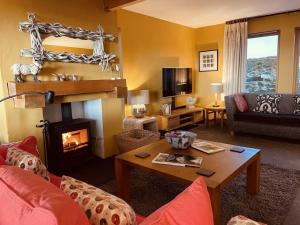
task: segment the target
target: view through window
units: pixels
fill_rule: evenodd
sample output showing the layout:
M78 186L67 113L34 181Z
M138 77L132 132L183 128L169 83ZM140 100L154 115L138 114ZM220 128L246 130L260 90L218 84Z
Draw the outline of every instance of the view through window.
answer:
M278 33L269 34L249 37L248 39L247 54L247 72L245 82L245 91L251 93L251 92L266 93L275 93L276 91L277 64L278 62Z

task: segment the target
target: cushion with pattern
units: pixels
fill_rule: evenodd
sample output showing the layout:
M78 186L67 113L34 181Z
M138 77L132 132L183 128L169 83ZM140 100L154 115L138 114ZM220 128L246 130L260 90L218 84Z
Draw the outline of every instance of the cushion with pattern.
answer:
M39 158L32 154L22 150L16 147L12 147L8 149L6 159L6 163L9 165L15 166L35 174L42 177L47 180L50 180L46 166L43 163Z
M254 109L253 110L254 112L258 112L274 114L279 114L279 112L278 105L280 101L281 95L277 94L261 94L256 96L256 105Z
M292 97L294 98L296 105L294 112L295 115L299 115L300 117L300 96L296 96Z
M132 225L136 224L136 218L135 213L131 207L127 203L121 199L106 192L100 189L83 182L67 176L63 176L61 183L60 188L73 199L74 199L86 214L91 224L103 224L126 225Z
M266 224L254 221L244 216L238 215L240 216L236 216L230 219L230 221L226 224L229 225L266 225Z

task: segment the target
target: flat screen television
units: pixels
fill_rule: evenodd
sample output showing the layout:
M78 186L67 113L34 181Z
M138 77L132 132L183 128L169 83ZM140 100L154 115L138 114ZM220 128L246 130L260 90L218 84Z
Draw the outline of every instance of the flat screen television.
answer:
M163 94L162 92L163 97L166 97L179 95L188 94L192 93L192 68L163 68L162 71L162 78Z

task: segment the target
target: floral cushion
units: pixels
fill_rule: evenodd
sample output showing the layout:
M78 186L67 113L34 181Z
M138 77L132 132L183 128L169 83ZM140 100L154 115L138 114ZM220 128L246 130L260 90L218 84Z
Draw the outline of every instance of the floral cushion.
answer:
M274 94L261 94L256 96L256 107L252 110L255 112L260 112L274 114L279 114L279 111L278 106L281 96L282 95Z
M298 95L299 96L294 96L294 98L296 105L294 112L295 115L299 115L300 117L300 96Z
M78 203L79 206L83 209L91 224L92 225L96 224L105 225L135 225L136 223L135 213L131 207L127 203L121 199L114 196L102 190L83 182L67 176L63 176L60 187L62 190Z
M236 216L230 219L230 221L226 224L229 225L266 225L266 224L258 222L251 220L246 217L239 215L240 216Z
M6 162L8 165L12 165L33 173L42 177L47 180L50 180L48 174L47 168L46 167L39 158L34 155L20 149L16 147L12 147L8 149L6 158Z

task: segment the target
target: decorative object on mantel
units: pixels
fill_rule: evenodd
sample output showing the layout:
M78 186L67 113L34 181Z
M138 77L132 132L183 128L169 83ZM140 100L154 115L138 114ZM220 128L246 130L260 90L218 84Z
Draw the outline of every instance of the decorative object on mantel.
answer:
M197 99L198 98L190 96L186 98L186 106L188 109L195 108L195 106Z
M128 94L127 103L130 105L132 105L132 113L134 117L139 118L143 118L145 113L146 113L146 104L149 104L149 90L132 90L134 91L129 91Z
M30 33L31 43L31 49L21 49L21 56L28 57L33 57L33 64L25 66L27 72L29 67L31 72L32 65L40 65L37 67L42 67L42 66L46 60L51 61L81 63L90 64L94 64L98 63L104 72L109 68L110 62L113 62L116 56L115 54L110 53L106 53L104 47L104 42L107 40L114 41L114 36L110 34L105 34L103 29L99 24L98 30L94 32L77 27L75 28L71 27L67 27L61 24L57 23L44 23L36 21L34 13L28 13L28 21L20 22L19 27L21 31ZM79 55L76 55L72 53L64 52L57 53L46 50L42 45L42 35L51 35L57 37L61 37L63 36L76 39L86 40L90 40L94 42L93 48L93 55L87 55L83 54ZM14 75L24 74L23 73L18 72L22 70L17 71L17 65L15 68ZM22 79L16 79L16 82L22 82ZM37 76L37 73L33 75ZM35 78L34 81L38 81Z
M218 50L216 49L217 50L200 51L199 54L199 72L217 71L218 71Z
M77 81L79 80L79 76L75 74L70 75L66 74L59 74L53 73L50 75L52 75L56 77L56 81L62 82L65 81Z
M212 93L214 93L215 101L213 105L213 107L219 107L218 102L218 94L221 94L223 91L223 84L221 83L212 83L210 84Z
M37 75L40 71L42 67L40 63L35 62L32 64L13 64L11 68L12 69L15 81L16 82L20 83L24 82L24 78L23 80L22 76L27 75L32 75L33 77L33 81L36 82L40 82L37 77Z

